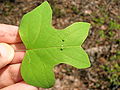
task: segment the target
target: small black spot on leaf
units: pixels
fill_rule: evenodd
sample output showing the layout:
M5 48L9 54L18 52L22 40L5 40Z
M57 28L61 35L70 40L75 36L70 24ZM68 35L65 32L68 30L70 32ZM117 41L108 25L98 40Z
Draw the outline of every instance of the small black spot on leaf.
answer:
M63 43L65 40L62 40Z
M60 50L63 51L62 47Z

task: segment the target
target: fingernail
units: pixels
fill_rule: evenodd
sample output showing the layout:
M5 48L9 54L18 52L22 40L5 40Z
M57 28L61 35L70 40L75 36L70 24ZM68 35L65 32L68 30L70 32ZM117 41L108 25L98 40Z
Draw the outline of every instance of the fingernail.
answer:
M9 45L5 43L0 43L0 69L10 63L14 57L14 49Z

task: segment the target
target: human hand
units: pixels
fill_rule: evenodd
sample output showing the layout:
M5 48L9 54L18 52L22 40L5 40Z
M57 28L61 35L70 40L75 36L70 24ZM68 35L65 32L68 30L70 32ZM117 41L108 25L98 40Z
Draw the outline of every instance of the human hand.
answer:
M25 47L22 42L18 33L18 27L16 26L1 24L0 25L0 43L1 43L3 44L0 44L0 90L41 90L36 87L34 87L25 83L22 78L20 73L20 69L21 63L25 53ZM5 47L5 44L4 43L6 43L13 47L14 50L13 50L12 52L12 48L8 47ZM24 51L19 51L19 50L23 50ZM13 51L14 51L16 52L14 53ZM17 52L18 51L20 52Z

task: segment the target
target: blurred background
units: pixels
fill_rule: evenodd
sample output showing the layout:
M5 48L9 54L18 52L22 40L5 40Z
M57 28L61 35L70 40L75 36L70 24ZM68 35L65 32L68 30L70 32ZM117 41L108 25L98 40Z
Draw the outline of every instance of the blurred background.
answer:
M62 29L75 22L82 21L88 22L91 24L91 28L89 34L89 35L82 47L84 48L89 55L91 62L92 66L90 68L84 69L77 69L71 66L63 64L56 66L54 70L56 75L56 84L51 88L45 90L120 90L120 0L47 0L50 3L53 10L53 21L52 23L55 28ZM45 0L0 0L0 23L8 24L17 25L19 26L22 16L45 1Z

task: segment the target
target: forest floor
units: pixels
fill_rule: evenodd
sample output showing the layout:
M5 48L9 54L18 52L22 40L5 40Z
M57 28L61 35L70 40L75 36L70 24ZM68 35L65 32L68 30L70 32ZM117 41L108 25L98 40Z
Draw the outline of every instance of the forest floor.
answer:
M84 44L83 47L88 53L91 61L92 66L90 68L84 69L77 69L71 66L63 64L61 64L55 67L56 83L52 88L45 90L120 90L120 0L48 0L50 3L52 7L53 11L53 25L55 28L62 29L75 22L81 21L88 22L91 24L91 28L89 34L89 35ZM37 6L41 4L44 0L15 0L15 3L14 0L4 0L2 1L4 2L0 1L0 23L10 24L15 25L19 25L21 19L23 15L30 11Z

